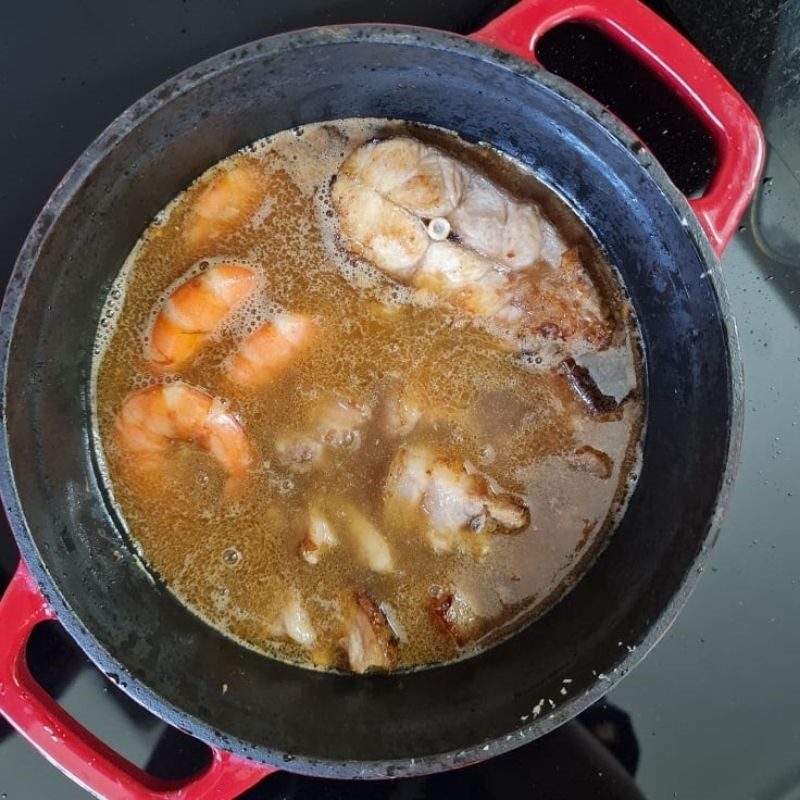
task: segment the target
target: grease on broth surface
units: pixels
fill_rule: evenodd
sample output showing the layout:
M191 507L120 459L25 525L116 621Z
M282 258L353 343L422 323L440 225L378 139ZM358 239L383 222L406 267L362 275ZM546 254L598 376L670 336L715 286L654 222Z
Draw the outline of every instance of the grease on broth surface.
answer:
M638 444L642 419L635 323L608 267L584 227L555 196L515 162L439 129L382 120L346 120L276 133L212 167L164 210L139 240L109 295L97 341L94 378L96 430L108 483L131 538L154 573L193 611L222 631L269 655L322 669L412 668L463 657L490 645L544 611L583 573L604 542L623 503ZM543 223L578 253L602 300L612 339L599 350L579 340L555 343L545 336L511 347L494 328L426 290L397 282L362 257L342 238L331 186L345 159L366 142L400 136L430 143L504 189L508 196L538 205ZM226 411L237 416L252 448L253 464L241 486L229 496L219 461L192 441L172 442L158 469L131 474L131 455L113 434L118 413L132 391L178 380L223 400ZM154 318L177 285L232 261L253 270L258 288L226 317L192 357L175 370L156 369L146 360ZM276 315L289 312L311 319L314 336L262 387L239 386L226 377L239 343ZM450 480L478 494L477 509L460 530L441 535L431 530L431 517L452 501L440 482ZM257 178L242 189L239 207L219 210L208 188L238 165ZM421 465L424 498L412 512L391 510L398 476L406 480L410 462ZM587 405L581 386L626 400L611 411ZM564 365L571 357L588 366L593 377L582 384ZM215 206L208 220L196 211L200 201Z

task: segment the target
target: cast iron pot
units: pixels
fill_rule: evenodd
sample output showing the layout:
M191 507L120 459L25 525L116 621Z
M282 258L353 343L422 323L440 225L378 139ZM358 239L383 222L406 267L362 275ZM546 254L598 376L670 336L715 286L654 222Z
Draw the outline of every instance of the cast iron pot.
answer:
M307 30L270 38L222 54L164 84L124 113L90 146L56 189L27 238L10 281L0 320L3 461L0 490L23 560L0 606L0 710L32 743L88 789L103 797L230 797L277 766L311 774L365 778L433 772L488 758L541 736L597 700L642 658L673 620L698 576L728 494L741 435L742 379L738 347L717 260L755 185L762 162L763 142L753 114L712 66L662 21L634 0L597 0L567 7L554 0L524 0L469 40L436 31L371 26ZM646 434L641 472L626 514L601 556L574 589L546 615L499 645L464 662L409 674L354 676L316 673L266 658L226 638L197 618L151 578L128 548L98 477L91 446L88 392L93 343L104 298L123 260L153 215L203 170L252 140L298 124L356 116L399 118L436 124L490 144L527 164L579 213L618 269L639 319L646 353ZM659 74L702 119L717 143L717 170L704 197L687 202L631 132L583 93L537 67L532 49L541 33L567 18L595 24ZM213 746L209 769L179 785L156 781L125 762L67 716L35 683L24 665L24 643L38 620L56 617L96 664L144 707Z

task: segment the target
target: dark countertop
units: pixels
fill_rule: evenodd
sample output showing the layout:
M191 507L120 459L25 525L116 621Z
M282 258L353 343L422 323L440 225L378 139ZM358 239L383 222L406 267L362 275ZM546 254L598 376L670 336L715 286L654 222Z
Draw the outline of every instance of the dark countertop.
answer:
M747 402L742 462L727 519L700 584L676 623L652 653L607 699L625 714L601 706L582 722L518 752L512 759L431 782L396 783L389 787L330 785L280 775L265 781L257 796L274 798L351 797L421 798L568 797L624 797L613 768L582 774L581 792L566 794L561 776L582 770L569 756L585 731L616 736L611 748L633 772L643 794L652 800L675 797L693 800L800 800L800 523L800 145L800 3L727 0L711 5L674 0L650 3L682 26L756 107L772 147L760 196L725 254L722 263L740 330L745 361ZM5 283L24 236L53 187L80 152L118 112L172 74L227 47L277 32L310 25L362 21L392 21L470 32L509 4L487 0L435 0L406 2L353 0L282 0L268 4L251 0L143 0L131 5L88 0L71 4L33 1L0 7L0 102L5 115L0 131L0 280ZM159 739L164 761L190 763L193 752L189 742L164 743L164 726L140 711L80 658L58 632L45 631L33 641L32 668L72 713L134 762L145 765ZM7 799L87 796L0 724L0 796ZM659 138L664 106L649 101L627 106L633 126L647 132L658 155L689 185L703 175L700 143L688 136ZM0 528L0 587L4 584L17 556L8 533ZM568 73L578 62L568 43L553 42L553 64ZM633 89L611 79L604 83L609 103ZM700 167L681 171L681 163L696 160ZM626 713L636 741L628 741Z

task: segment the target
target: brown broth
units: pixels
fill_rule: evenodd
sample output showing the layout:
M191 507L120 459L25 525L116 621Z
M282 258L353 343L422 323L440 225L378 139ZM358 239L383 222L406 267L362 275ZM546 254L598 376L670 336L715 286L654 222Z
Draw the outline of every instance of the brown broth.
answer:
M515 162L484 146L468 145L449 131L385 120L351 120L282 132L247 148L206 172L157 217L132 251L108 299L98 339L94 376L96 433L110 488L128 533L150 569L196 614L227 634L267 654L309 666L347 668L341 649L340 597L355 586L390 607L402 631L398 668L409 668L456 659L487 646L545 611L586 569L606 539L623 505L641 431L641 403L625 402L617 419L592 418L568 393L560 376L534 362L527 365L498 345L494 335L441 304L421 302L372 267L349 256L337 245L327 192L331 177L351 149L376 135L405 132L443 148L482 171L519 198L537 201L568 244L580 244L583 260L617 322L613 347L590 358L593 372L621 397L632 389L640 397L637 329L614 276L585 228L563 202ZM255 267L263 283L256 301L248 303L180 374L180 378L226 399L239 416L257 452L258 467L234 504L222 501L222 472L209 456L186 444L175 444L167 473L153 477L147 487L129 482L111 432L115 416L128 392L158 380L147 372L142 350L153 315L173 287L201 264L235 260ZM434 554L421 532L396 529L383 521L383 481L400 442L384 435L380 406L394 374L412 381L423 395L425 407L439 409L438 423L419 426L406 438L479 466L506 490L522 494L531 512L531 526L515 535L489 534L490 550L483 560L464 553ZM314 343L281 378L256 393L233 389L222 380L220 367L241 337L277 308L313 314L321 330ZM206 247L188 248L180 235L195 198L218 170L237 160L251 160L273 174L270 194L243 225ZM312 566L299 557L300 521L310 500L320 498L334 511L346 497L379 527L392 547L396 568L390 575L373 573L358 562L346 537ZM324 467L301 475L282 466L275 450L276 436L306 428L316 403L335 394L376 410L361 431L361 447L331 452ZM476 641L462 648L441 632L426 609L432 590L454 582L468 589L486 623ZM293 643L276 640L271 632L279 610L289 597L301 597L318 636L312 654ZM611 475L601 477L574 458L575 450L588 444L611 457Z

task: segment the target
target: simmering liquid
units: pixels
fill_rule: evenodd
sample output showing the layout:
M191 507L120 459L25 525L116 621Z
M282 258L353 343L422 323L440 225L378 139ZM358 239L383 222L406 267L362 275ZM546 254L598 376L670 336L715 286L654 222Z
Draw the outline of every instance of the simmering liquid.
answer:
M211 168L158 215L132 251L110 293L98 334L94 374L96 438L106 479L130 539L154 574L187 606L217 629L269 655L311 667L349 670L413 668L464 657L491 644L546 610L588 568L621 512L635 462L642 418L636 327L613 274L585 228L557 197L518 164L485 146L470 145L448 131L399 122L363 119L304 126L257 142ZM495 325L430 290L391 278L343 236L332 186L347 157L368 141L403 136L424 142L483 176L516 201L535 204L544 226L577 252L605 313L610 338L599 346L546 334L515 347ZM131 393L159 384L194 386L225 403L221 408L240 423L253 459L233 490L220 460L199 435L166 433L167 442L153 467L135 469L145 455L122 444L115 427ZM173 368L154 368L147 355L155 318L178 286L231 262L253 270L256 289L227 313L190 359ZM243 340L264 324L285 313L304 315L314 330L307 343L260 386L243 385L230 378L230 365ZM211 207L210 232L189 233L215 179L244 164L262 180L243 205ZM424 485L411 500L398 499L414 460ZM465 514L463 522L440 531L438 517ZM364 656L372 637L377 637L378 657Z

